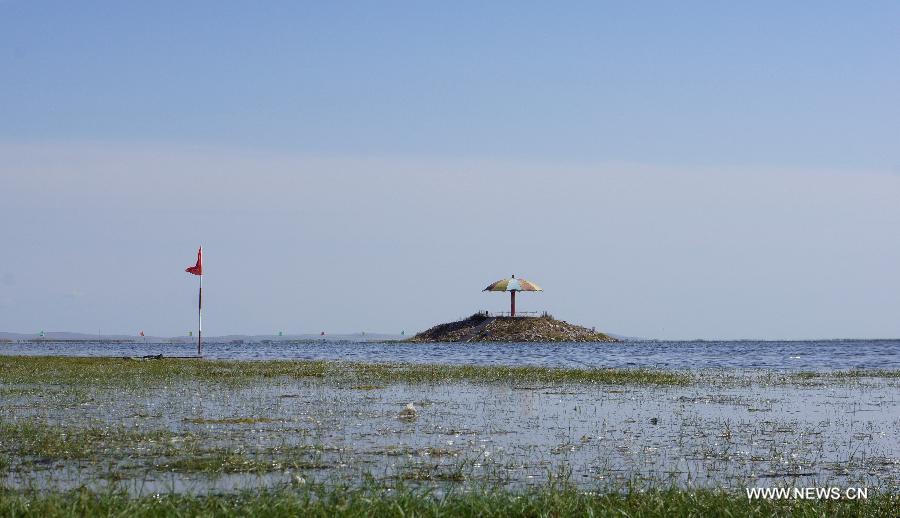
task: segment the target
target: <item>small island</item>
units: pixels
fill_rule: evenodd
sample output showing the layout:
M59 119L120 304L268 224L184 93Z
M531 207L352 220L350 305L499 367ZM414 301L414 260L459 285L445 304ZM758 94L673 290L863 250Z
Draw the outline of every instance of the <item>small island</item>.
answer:
M432 342L616 342L620 340L601 332L555 319L549 314L531 317L514 316L495 316L482 312L459 321L437 325L406 340L413 343Z

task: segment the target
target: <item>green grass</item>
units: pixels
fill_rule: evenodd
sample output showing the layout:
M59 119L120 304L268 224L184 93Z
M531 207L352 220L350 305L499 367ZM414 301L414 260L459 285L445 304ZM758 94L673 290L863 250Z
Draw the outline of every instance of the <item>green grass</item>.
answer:
M11 384L68 384L101 386L163 384L169 381L190 380L234 382L272 378L284 376L293 378L320 377L324 376L328 367L327 362L262 362L214 361L182 359L136 360L113 358L55 357L0 356L0 382Z
M59 384L93 386L160 386L168 383L193 380L229 384L246 384L278 378L318 378L354 386L374 386L395 383L483 382L492 383L582 383L660 385L683 385L693 382L693 377L688 373L647 369L570 369L530 367L410 364L373 364L315 361L240 361L180 359L134 360L111 358L0 356L0 383L11 385L43 384Z
M169 463L159 464L155 466L157 470L184 473L224 474L229 473L254 473L259 474L271 472L282 472L290 470L325 469L333 466L311 459L307 460L299 459L276 459L250 455L239 452L223 451L216 452L205 452L188 457L176 459Z
M788 516L801 518L827 516L841 517L894 516L900 501L896 496L876 495L865 501L749 501L744 494L710 490L692 491L666 490L646 492L591 494L565 488L547 487L520 493L501 491L479 491L438 496L425 491L408 489L401 485L389 490L374 488L354 489L297 487L219 495L166 495L135 498L119 491L96 493L84 489L61 493L17 493L0 489L0 516L29 517L107 516L150 517L187 516L227 517L232 516L286 516L341 517L369 516L390 517L437 517L441 516L482 517L516 516L721 517Z
M221 424L240 425L261 424L274 423L279 421L269 418L251 418L233 418L213 419L199 418L185 419L185 422L193 424Z
M823 372L805 371L792 374L793 378L799 380L820 379L843 380L848 379L871 378L900 378L900 369L896 370L890 370L878 369L876 370L852 370Z
M41 459L63 460L92 458L98 455L108 455L116 450L133 449L143 446L155 446L165 449L175 434L164 430L138 431L121 427L99 428L80 428L49 425L41 421L26 420L0 421L0 455L13 454L18 457L35 457Z
M0 421L0 471L12 466L12 458L18 458L27 468L34 462L100 459L104 460L149 458L154 463L149 466L158 471L216 474L229 473L262 473L288 470L322 469L331 467L316 459L317 451L315 445L289 446L275 451L245 452L221 448L199 449L198 435L180 435L164 430L139 431L122 427L94 428L65 427L48 424L42 421L21 419L9 422ZM243 422L244 420L226 420L211 420L211 422ZM157 461L160 457L167 460Z
M807 387L811 385L845 386L856 386L867 383L884 383L889 385L896 384L900 377L900 369L893 370L887 369L857 370L829 371L802 371L790 372L774 370L765 370L753 375L718 369L699 370L693 373L693 384L698 385L729 387L751 387L784 386Z

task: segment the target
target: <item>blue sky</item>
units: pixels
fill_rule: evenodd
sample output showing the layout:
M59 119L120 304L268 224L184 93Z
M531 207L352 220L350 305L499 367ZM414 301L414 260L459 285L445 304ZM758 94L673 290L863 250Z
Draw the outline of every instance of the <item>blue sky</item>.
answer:
M503 307L480 287L515 272L544 285L546 292L522 302L581 323L631 335L684 338L900 336L900 243L896 239L900 185L900 6L895 2L591 2L556 5L522 2L368 2L360 3L244 2L52 2L0 1L0 180L3 186L0 235L10 245L0 266L0 330L60 329L180 334L190 328L193 283L179 274L202 241L209 256L208 332L411 331L479 309Z

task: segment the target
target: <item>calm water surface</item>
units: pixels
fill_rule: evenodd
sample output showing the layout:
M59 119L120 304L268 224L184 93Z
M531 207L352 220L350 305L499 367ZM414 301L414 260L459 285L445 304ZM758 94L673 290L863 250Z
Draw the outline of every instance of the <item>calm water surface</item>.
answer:
M900 493L900 408L896 380L876 378L769 384L746 378L733 387L703 376L689 386L502 383L469 383L358 385L327 378L267 379L244 386L229 387L207 381L137 385L17 385L0 392L0 421L9 424L49 423L70 430L89 429L116 436L119 430L164 431L169 438L98 448L86 458L44 460L11 454L9 468L0 470L0 483L10 487L66 490L84 486L101 490L111 479L137 494L172 492L213 493L290 484L297 479L356 484L370 476L389 485L398 479L435 488L489 485L514 489L547 483L549 473L571 472L570 481L586 489L612 490L623 487L713 487L729 489L748 487L870 487L877 491ZM212 461L210 472L179 467L179 461L205 460ZM225 455L262 466L251 470L234 461L228 470L220 460ZM418 409L415 419L400 419L397 413L409 402Z
M746 341L636 341L620 343L558 343L546 344L520 343L414 344L390 342L338 341L273 341L264 342L228 343L204 343L204 357L214 359L262 360L304 359L309 360L343 360L359 362L402 362L493 365L530 365L577 368L609 367L614 368L646 367L668 369L692 369L721 368L799 370L900 369L900 340ZM104 356L141 356L145 355L188 356L196 353L196 344L147 343L61 342L39 342L0 343L0 354L17 355Z

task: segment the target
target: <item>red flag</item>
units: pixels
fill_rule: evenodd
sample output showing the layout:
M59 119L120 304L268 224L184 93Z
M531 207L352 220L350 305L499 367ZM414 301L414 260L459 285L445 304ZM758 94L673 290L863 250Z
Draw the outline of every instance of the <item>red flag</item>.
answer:
M197 275L202 275L202 247L198 249L197 260L195 266L187 268L185 271L192 274Z

